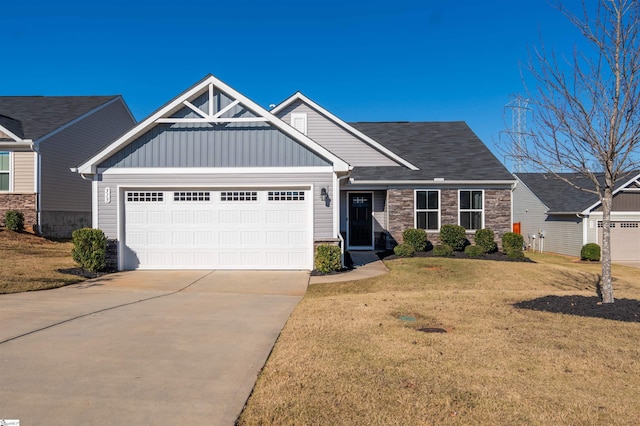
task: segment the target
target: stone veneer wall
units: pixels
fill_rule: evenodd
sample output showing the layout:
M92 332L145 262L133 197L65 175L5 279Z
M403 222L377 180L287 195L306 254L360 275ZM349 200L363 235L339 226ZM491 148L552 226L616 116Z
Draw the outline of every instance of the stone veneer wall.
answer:
M511 231L511 189L484 189L485 222L484 226L494 231L496 235L496 242L500 245L503 234ZM405 229L414 227L414 189L388 189L388 195L389 223L388 230L394 240L398 243L403 243L402 233ZM458 189L442 189L440 193L441 197L441 224L458 224ZM434 244L438 244L439 233L428 233L428 240ZM467 238L473 244L473 234L468 234Z
M0 224L4 227L4 215L7 210L17 210L22 212L24 216L24 226L25 230L32 232L36 230L37 223L36 202L36 194L0 194Z

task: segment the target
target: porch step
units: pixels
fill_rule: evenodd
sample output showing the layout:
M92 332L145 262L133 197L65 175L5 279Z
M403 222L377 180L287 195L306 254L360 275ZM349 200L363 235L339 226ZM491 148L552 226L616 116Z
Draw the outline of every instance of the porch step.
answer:
M354 267L356 267L372 263L378 261L379 257L377 256L376 252L372 251L354 251L350 250L349 253L353 262Z

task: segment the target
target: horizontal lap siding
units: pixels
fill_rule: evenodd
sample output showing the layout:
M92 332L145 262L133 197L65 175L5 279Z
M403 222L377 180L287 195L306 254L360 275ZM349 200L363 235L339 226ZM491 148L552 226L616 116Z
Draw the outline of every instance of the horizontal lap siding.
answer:
M602 243L599 238L598 231L598 221L602 221L602 212L596 212L591 214L587 220L587 243L597 243L601 245ZM636 212L612 212L611 217L611 222L640 222L640 213Z
M328 193L332 194L333 173L315 173L297 174L293 173L271 174L239 174L165 174L161 175L123 174L108 174L102 175L102 180L98 182L98 227L103 230L108 237L113 239L117 238L118 192L118 186L131 189L138 188L151 188L158 187L168 191L174 188L198 188L205 187L217 190L224 188L241 186L249 188L254 188L258 185L266 190L270 186L276 187L287 186L296 187L306 185L314 185L313 191L309 191L308 196L313 198L314 236L316 240L321 239L334 238L333 231L333 204L326 206L320 197L320 188L326 188ZM111 202L107 205L104 199L105 187L110 187L111 195Z
M15 152L13 155L13 175L14 183L13 192L25 194L28 193L33 194L35 191L34 186L35 152Z
M300 102L297 102L282 111L278 115L285 123L291 124L291 113L307 113L307 135L316 142L346 162L354 166L398 166L398 164L330 120L311 107Z

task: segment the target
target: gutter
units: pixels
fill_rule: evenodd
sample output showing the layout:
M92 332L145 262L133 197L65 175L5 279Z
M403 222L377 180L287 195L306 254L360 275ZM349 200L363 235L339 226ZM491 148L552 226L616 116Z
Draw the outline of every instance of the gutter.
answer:
M460 180L452 180L438 179L438 178L431 180L356 180L351 177L349 183L355 185L414 185L418 184L423 185L431 185L435 184L442 185L514 185L517 180L480 180L476 181Z

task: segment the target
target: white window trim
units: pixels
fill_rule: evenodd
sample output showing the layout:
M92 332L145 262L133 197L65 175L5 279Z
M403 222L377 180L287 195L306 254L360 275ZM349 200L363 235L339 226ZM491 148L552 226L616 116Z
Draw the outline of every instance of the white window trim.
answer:
M441 206L442 202L441 197L441 189L415 189L414 192L414 228L418 228L418 224L417 215L418 212L432 212L436 211L438 214L438 220L437 229L425 229L425 231L430 232L439 232L441 227L441 220L442 216L441 211ZM438 193L438 209L418 209L417 204L417 192L426 192L430 192L429 191ZM427 198L427 207L428 205L428 196Z
M291 126L305 135L307 135L308 121L307 117L307 113L292 113L291 116ZM302 119L303 121L303 128L301 129L295 126L295 123L297 119Z
M485 190L473 189L458 189L458 200L457 198L458 205L458 225L462 226L461 223L461 212L476 212L481 211L481 228L477 228L481 229L485 227ZM482 206L481 210L479 209L460 209L460 192L475 192L481 192L482 196ZM466 229L466 234L475 234L477 229Z
M6 190L0 190L0 193L11 193L13 192L14 170L14 155L13 151L0 151L0 153L4 153L8 154L9 160L9 162L8 171L3 171L0 173L4 174L8 174L8 189Z

